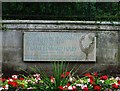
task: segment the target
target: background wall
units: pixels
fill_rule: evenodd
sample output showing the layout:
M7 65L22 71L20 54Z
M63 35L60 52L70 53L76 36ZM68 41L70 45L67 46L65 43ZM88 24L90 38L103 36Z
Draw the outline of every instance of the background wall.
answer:
M33 71L28 67L33 67L36 65L38 68L41 67L46 71L49 75L52 74L51 62L43 62L45 61L37 62L25 62L22 60L23 56L23 34L24 32L35 31L39 31L37 32L44 31L51 31L75 32L93 32L96 34L97 40L96 39L97 43L96 45L97 47L96 58L96 62L90 62L92 63L86 62L70 62L69 68L73 68L74 65L76 65L76 70L78 66L81 65L81 66L77 74L80 74L88 69L92 67L92 69L88 71L92 72L95 71L96 71L103 74L108 74L120 76L120 32L119 33L120 27L120 22L105 22L85 21L50 21L30 20L4 20L2 21L3 25L2 38L3 43L2 46L3 51L2 52L3 57L2 62L2 71L5 76L10 76L8 75L14 74L23 73L23 71L21 71L21 68L26 71L32 73Z

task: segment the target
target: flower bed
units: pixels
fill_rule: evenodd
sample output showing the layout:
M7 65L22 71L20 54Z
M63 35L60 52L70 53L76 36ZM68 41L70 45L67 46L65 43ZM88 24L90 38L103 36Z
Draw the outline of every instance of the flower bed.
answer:
M30 89L34 89L38 90L39 89L40 91L42 90L49 91L53 90L54 91L54 89L57 89L62 91L62 90L79 91L114 91L112 90L116 91L120 91L119 88L120 90L120 77L113 77L105 75L101 76L96 73L97 72L92 73L88 73L84 75L85 76L81 78L77 77L78 78L72 77L72 76L70 72L66 72L60 75L60 79L64 79L65 80L60 80L65 82L66 85L61 85L57 87L59 88L54 88L54 87L56 83L56 78L52 77L54 76L49 77L49 80L48 78L44 79L43 80L40 74L35 74L25 77L27 76L21 75L13 75L7 79L5 78L1 78L2 83L2 87L0 87L0 90L8 90L12 89L12 91L15 91L16 89L21 91L21 89L25 89L29 90ZM69 81L65 81L66 79ZM50 83L52 84L49 84Z
M0 91L8 90L9 91L23 91L27 90L38 91L120 91L120 77L116 77L105 75L100 75L96 72L92 73L87 73L82 76L83 77L75 76L75 74L79 69L81 67L78 67L78 69L74 70L74 69L76 66L73 67L73 69L68 71L68 65L67 65L62 62L61 63L57 62L59 63L53 63L53 75L51 76L46 75L45 71L42 70L35 67L37 69L33 69L35 73L38 71L41 74L32 74L34 75L29 74L28 76L22 75L24 74L16 75L12 75L11 77L5 78L0 78L1 83L0 84Z

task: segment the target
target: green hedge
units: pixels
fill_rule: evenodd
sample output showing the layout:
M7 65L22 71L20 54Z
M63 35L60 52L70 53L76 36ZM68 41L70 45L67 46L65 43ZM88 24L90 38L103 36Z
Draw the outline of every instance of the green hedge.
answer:
M2 5L2 11L3 19L35 19L39 20L39 19L56 20L101 20L108 21L108 20L112 21L116 21L120 20L120 11L119 6L120 8L119 2L3 2Z

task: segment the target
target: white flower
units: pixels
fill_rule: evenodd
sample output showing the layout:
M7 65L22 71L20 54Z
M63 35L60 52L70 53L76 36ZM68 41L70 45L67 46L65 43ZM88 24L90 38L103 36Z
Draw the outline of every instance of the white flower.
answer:
M104 80L99 80L103 83L104 83Z
M39 77L34 79L36 80L35 81L37 82L42 79Z
M76 86L81 86L81 84L76 84Z
M41 78L39 77L35 78L38 80L41 80Z
M1 91L1 89L5 89L8 90L9 85L5 85L5 86L0 88L0 90Z
M30 88L26 88L29 89L34 89L32 87L28 87Z
M66 85L62 87L64 88L68 87L66 86Z
M26 80L27 82L31 82L31 80Z
M88 82L90 82L90 78L89 77Z
M114 77L111 77L110 80L114 80Z
M74 77L69 77L69 81L71 82L76 80L75 79Z
M0 91L4 89L3 87L0 87Z
M120 89L116 90L119 91L120 91Z
M74 89L76 89L76 86L71 87Z
M72 82L73 80L73 78L71 77L69 77L69 81Z
M4 89L8 89L9 85L5 85L6 88Z
M10 78L9 81L12 82L14 80Z
M39 76L40 78L40 74L34 74L33 76L38 78Z
M12 78L17 79L18 77L18 75L12 75Z
M74 87L70 86L69 85L68 90L73 90L73 88Z
M120 78L118 77L114 78L117 80L120 80Z
M34 84L36 83L32 81L33 85Z
M88 86L85 84L86 85L83 84L82 83L81 88L83 89Z
M51 76L50 79L52 84L53 83L55 82L55 78Z

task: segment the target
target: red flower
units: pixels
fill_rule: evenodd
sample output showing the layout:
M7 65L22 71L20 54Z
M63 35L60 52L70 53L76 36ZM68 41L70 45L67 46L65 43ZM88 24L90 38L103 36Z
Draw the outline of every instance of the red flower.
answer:
M84 91L88 91L88 88L86 87L83 88Z
M5 88L5 86L2 87Z
M66 72L66 76L68 76L70 73L71 72Z
M8 81L9 80L13 78L8 77Z
M91 79L90 77L90 83L93 84L94 82L93 76Z
M114 84L112 84L112 88L118 89L118 85Z
M96 72L94 72L94 76L98 76L98 73Z
M13 82L9 81L8 84L14 87L17 87L18 85L18 83L17 82Z
M12 82L12 86L17 87L18 85L18 83L16 82Z
M85 74L85 76L86 76L93 79L93 76L89 73Z
M25 79L20 77L20 78L18 79L23 80Z
M84 76L89 76L90 74L91 73L88 73L84 74Z
M94 80L93 76L89 73L88 73L84 75L90 78L90 83L93 84Z
M73 91L77 91L76 86L72 86L73 90Z
M64 86L60 86L58 87L60 90L64 90L63 87Z
M55 82L55 78L52 76L51 75L50 79L53 84Z
M2 78L2 82L5 82L7 80L4 78Z
M71 73L69 72L64 73L66 74L61 74L62 79L63 78L69 75Z
M101 80L105 80L108 79L108 76L105 75L100 77Z
M17 78L12 78L13 80L17 80Z
M100 86L95 86L94 89L96 91L100 91Z
M6 87L7 86L3 86L4 90Z
M13 83L10 81L8 81L8 84L11 85Z
M66 76L63 74L61 74L61 77L64 78Z
M70 83L65 84L68 86L70 86Z
M120 85L120 80L118 80L118 84Z
M12 79L15 80L17 80L18 76L19 75L12 75Z

